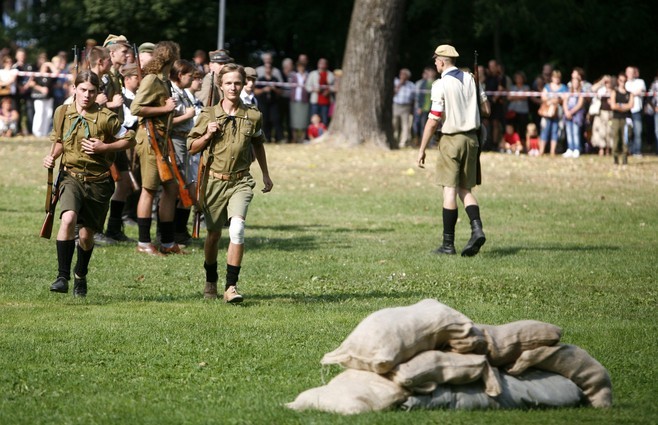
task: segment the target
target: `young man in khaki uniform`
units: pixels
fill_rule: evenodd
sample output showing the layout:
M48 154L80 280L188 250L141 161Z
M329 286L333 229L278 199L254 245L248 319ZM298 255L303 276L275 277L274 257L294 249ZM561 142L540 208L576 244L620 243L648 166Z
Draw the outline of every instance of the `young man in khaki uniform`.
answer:
M208 232L204 247L206 279L204 297L212 299L217 298L217 283L218 279L217 266L218 246L222 228L228 221L230 241L228 248L224 300L229 303L238 303L243 301L243 297L238 293L236 287L239 276L244 249L244 230L248 207L253 197L253 189L256 184L249 172L254 154L262 172L264 187L261 192L268 193L272 188L274 183L270 180L264 144L264 137L261 129L262 115L255 106L245 106L240 99L240 94L246 78L244 67L234 64L228 64L220 71L219 78L223 97L219 104L213 107L203 109L194 127L190 132L187 141L190 154L203 153L202 161L205 166L200 189L199 201L202 207Z
M94 247L94 233L102 231L110 198L114 190L114 183L110 175L109 168L114 160L115 153L133 147L135 143L134 132L126 130L113 112L96 104L95 100L99 91L100 81L97 75L90 71L84 71L76 76L74 102L60 106L54 113L53 128L51 135L53 146L51 153L43 159L44 168L53 168L57 157L62 156L61 162L62 170L59 189L61 216L61 222L57 237L58 276L49 289L53 292L68 293L68 283L71 278L71 264L76 247L75 238L75 226L79 225L79 242L77 250L77 261L74 271L74 295L84 297L87 293L87 277L88 266Z
M461 256L475 256L486 240L482 227L478 202L470 190L477 184L477 166L479 145L477 135L481 124L479 103L484 114L488 115L489 108L486 94L480 90L472 75L455 68L455 60L459 55L453 46L441 45L436 48L434 55L437 71L441 74L441 78L433 83L431 95L432 105L424 130L417 161L419 167L424 168L426 148L441 122L442 135L438 145L439 155L437 166L438 181L443 187L443 243L434 253L439 254L456 254L454 243L455 230L458 214L456 199L458 195L465 207L472 229L471 237L462 251Z

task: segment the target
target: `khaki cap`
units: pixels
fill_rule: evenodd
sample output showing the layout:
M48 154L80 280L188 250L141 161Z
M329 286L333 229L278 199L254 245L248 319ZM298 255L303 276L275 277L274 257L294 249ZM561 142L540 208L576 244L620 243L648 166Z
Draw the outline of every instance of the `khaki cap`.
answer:
M446 44L442 44L444 45L439 45L435 50L434 55L435 57L439 56L446 57L453 57L451 58L459 57L459 55L455 48L453 46Z
M107 47L111 45L118 44L122 44L129 45L128 41L126 37L122 35L116 35L110 34L106 39L103 44L103 47Z
M246 78L255 79L253 80L257 79L257 73L255 69L251 67L245 67L244 70L245 70Z

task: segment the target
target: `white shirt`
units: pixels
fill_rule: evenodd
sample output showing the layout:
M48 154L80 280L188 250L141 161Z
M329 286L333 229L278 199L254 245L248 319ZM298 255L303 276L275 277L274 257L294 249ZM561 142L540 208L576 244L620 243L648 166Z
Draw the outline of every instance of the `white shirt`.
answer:
M242 101L245 105L253 105L258 106L257 98L256 97L253 92L249 95L243 88L241 92L240 97Z
M476 93L476 85L472 75L463 72L453 66L447 69L441 74L441 78L433 83L431 92L432 105L429 118L438 120L440 116L443 120L442 133L449 134L464 133L478 129L480 125L480 117L478 109L478 97ZM479 97L480 103L487 100L486 94L481 91Z
M625 89L634 95L634 102L630 112L635 113L642 111L643 100L643 96L646 91L646 86L644 80L637 78L632 80L628 80L625 84Z

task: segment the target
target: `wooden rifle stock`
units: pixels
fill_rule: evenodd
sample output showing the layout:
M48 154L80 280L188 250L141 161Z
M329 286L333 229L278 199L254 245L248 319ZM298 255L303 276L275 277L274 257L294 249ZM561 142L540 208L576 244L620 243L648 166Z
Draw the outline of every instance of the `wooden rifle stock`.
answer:
M47 201L46 215L40 232L40 237L48 239L51 237L54 219L55 208L59 199L59 187L61 180L63 168L60 163L60 170L58 174L57 179L53 185L52 180L52 169L49 169L49 177L50 183L49 198Z
M175 177L178 182L180 200L184 207L187 208L191 207L194 203L188 190L186 186L186 182L181 174L175 158L175 152L174 148L173 143L170 137L167 137L169 159L173 173Z
M115 163L114 162L110 165L109 170L113 180L116 182L121 180L121 176L119 171Z
M165 158L161 150L157 140L154 126L152 120L148 119L145 122L145 129L151 146L154 151L156 158L156 163L160 179L163 183L172 180L174 177L168 162L168 158Z
M137 181L135 176L132 170L132 167L129 167L128 174L131 182L132 190L136 192L141 190L141 188L139 182Z
M199 163L196 184L196 205L193 224L192 235L193 238L199 238L201 220L202 210L201 194L202 194L204 179L205 167L202 153L200 153ZM213 108L213 98L215 77L214 72L211 72L211 88L208 97L207 105Z

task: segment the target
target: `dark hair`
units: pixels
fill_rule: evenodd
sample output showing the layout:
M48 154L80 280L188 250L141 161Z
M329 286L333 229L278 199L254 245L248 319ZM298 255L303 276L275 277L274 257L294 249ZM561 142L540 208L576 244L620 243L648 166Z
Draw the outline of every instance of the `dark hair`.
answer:
M100 90L100 80L99 76L95 73L89 70L86 70L79 73L75 79L74 83L75 87L84 82L88 82L92 84L97 90Z
M180 81L179 74L183 74L192 73L197 69L194 64L187 60L183 59L180 59L175 61L171 69L169 77L171 81L178 82Z

